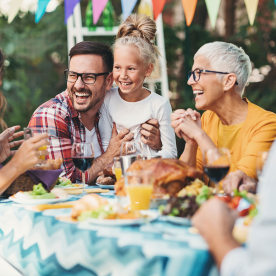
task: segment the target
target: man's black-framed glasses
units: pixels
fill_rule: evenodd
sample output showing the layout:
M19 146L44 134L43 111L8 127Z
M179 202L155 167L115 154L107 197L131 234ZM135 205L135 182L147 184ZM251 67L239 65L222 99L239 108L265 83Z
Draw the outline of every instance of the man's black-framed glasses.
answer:
M229 72L225 72L209 70L201 69L197 68L194 70L189 72L188 75L188 80L190 79L191 75L193 76L193 80L196 82L198 82L200 79L201 74L204 73L208 73L225 74L230 74ZM236 80L235 85L238 85L238 83Z
M79 77L81 77L82 82L86 84L93 84L95 83L98 76L107 75L109 74L109 72L97 73L79 73L71 71L70 72L67 68L65 71L64 69L64 73L66 81L72 83L76 82Z

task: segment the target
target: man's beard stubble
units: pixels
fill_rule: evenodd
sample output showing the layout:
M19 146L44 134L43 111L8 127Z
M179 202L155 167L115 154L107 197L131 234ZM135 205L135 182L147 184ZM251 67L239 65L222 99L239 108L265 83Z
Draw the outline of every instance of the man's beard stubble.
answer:
M76 91L75 89L71 89L70 94L71 95L70 97L74 107L76 111L78 111L80 113L85 113L87 112L96 106L101 100L100 98L92 99L92 101L90 103L86 108L82 109L77 109L74 102L74 97L72 96L76 93L74 92L83 92L89 94L89 98L90 97L94 94L88 89L84 89L86 88Z

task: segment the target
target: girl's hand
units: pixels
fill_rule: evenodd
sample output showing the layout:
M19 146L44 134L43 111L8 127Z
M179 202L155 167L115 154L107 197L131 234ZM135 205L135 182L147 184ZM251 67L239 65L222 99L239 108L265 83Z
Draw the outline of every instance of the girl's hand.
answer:
M149 119L149 120L142 124L140 134L141 132L141 141L145 144L147 145L154 150L158 151L162 149L162 145L160 132L158 120L154 119Z

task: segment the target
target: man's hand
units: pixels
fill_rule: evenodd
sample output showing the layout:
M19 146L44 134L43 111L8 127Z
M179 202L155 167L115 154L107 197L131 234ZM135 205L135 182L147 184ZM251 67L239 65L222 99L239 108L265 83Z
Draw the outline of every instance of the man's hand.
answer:
M225 255L231 250L239 246L232 236L232 232L234 225L236 219L238 214L235 210L231 210L226 204L219 199L215 198L212 198L202 205L200 208L192 218L192 223L198 230L208 244L211 252L214 255L219 267Z
M257 181L250 177L246 175L243 171L239 170L238 170L228 174L223 181L223 188L225 192L226 193L230 194L236 189L238 189L240 191L245 190L249 192L256 192L257 182Z
M15 139L21 136L23 136L24 132L23 131L15 132L17 131L21 128L20 127L18 124L17 126L15 126L8 128L0 134L0 163L6 160L7 158L15 153L15 150L10 150L13 148L18 146L22 144L23 140L13 141Z
M149 120L142 124L140 134L141 132L141 141L145 144L147 145L154 150L158 151L162 149L161 134L160 136L159 124L157 120L155 119L149 119Z
M94 160L92 167L88 170L89 178L89 182L92 183L103 169L105 169L109 164L113 162L113 158L120 155L121 142L125 141L129 141L133 139L133 133L131 133L128 129L124 129L118 133L116 127L115 123L113 123L112 135L107 149L106 152L99 157Z
M112 158L112 160L115 156L119 156L120 155L120 151L121 145L123 141L129 141L133 139L133 133L132 133L127 129L125 129L121 130L118 134L115 123L113 123L112 135L110 140L109 145L106 151L106 153L113 157Z

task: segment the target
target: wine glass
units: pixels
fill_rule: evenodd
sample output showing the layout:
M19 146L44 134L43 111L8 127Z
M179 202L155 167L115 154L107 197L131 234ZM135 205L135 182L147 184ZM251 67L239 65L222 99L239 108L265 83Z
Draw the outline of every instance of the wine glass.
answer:
M85 180L85 171L90 168L93 162L94 158L94 151L92 143L78 142L80 143L73 143L71 151L71 156L75 167L82 171L82 176L83 192L84 194Z
M212 148L214 149L210 149L205 152L203 161L204 163L204 172L206 173L210 180L216 184L216 193L220 192L218 183L225 177L229 170L230 166L230 153L229 149L225 148Z

